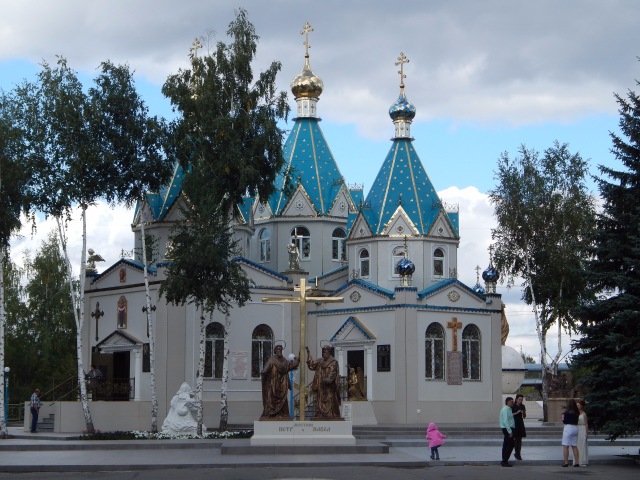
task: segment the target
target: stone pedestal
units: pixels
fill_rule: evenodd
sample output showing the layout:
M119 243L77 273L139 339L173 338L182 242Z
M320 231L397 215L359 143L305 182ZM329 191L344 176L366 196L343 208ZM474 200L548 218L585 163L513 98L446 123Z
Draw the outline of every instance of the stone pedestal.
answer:
M251 446L258 445L355 445L356 441L352 433L352 422L348 421L288 421L254 421L254 434L250 441Z
M341 408L342 413L344 418L351 421L353 425L376 425L378 424L376 416L371 403L368 401L354 401L350 402L343 402Z

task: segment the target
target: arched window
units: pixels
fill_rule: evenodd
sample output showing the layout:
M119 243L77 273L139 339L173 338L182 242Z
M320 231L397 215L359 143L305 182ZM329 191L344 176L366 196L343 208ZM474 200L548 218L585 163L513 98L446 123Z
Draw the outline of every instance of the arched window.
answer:
M426 330L425 339L425 378L428 380L444 380L445 362L445 335L443 327L438 323L431 323Z
M481 380L481 358L480 335L479 328L473 324L469 324L463 329L462 336L463 370L463 380Z
M346 231L342 228L335 228L332 234L332 260L339 261L347 261L346 238Z
M222 379L223 362L224 356L224 329L223 325L217 322L212 322L206 326L205 357L205 365L204 378Z
M370 273L370 261L369 252L366 248L359 251L359 261L360 277L369 277Z
M270 262L270 231L266 228L261 230L259 235L260 247L260 262Z
M433 253L433 277L444 277L445 260L445 256L444 252L442 248L436 248Z
M260 375L265 363L272 354L273 342L273 331L269 326L262 324L254 328L252 335L252 378L260 378Z
M392 251L392 264L391 266L392 276L399 277L400 275L396 271L396 267L399 261L403 259L405 251L404 246L395 246Z
M305 260L309 258L311 249L310 246L310 235L309 230L305 227L298 226L292 229L291 234L291 243L295 244L298 249L299 254L301 260Z

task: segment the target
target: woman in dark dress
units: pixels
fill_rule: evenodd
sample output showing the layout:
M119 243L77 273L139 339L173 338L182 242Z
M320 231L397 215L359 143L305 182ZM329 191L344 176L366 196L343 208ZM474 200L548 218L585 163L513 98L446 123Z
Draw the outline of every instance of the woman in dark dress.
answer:
M514 447L515 453L514 455L517 460L522 460L521 454L522 438L526 436L526 431L524 423L524 419L526 418L526 408L523 402L523 395L517 393L514 405L512 407L512 411L515 423L515 426L513 434L514 440Z

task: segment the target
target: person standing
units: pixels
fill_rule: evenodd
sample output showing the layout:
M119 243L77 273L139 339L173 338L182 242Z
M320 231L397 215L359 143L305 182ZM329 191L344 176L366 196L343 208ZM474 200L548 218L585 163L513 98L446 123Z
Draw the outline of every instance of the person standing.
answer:
M510 467L513 465L508 462L514 447L514 431L515 425L514 416L512 412L512 408L515 400L511 397L507 397L505 400L505 406L501 409L499 417L499 423L504 437L503 441L501 466L506 467Z
M445 443L445 439L447 438L447 435L441 433L438 429L435 423L429 423L427 430L426 437L429 443L430 451L430 458L433 460L440 460L438 448Z
M522 442L522 438L526 436L526 431L524 421L526 417L526 408L523 402L523 394L517 394L515 398L515 402L512 408L512 412L514 417L515 425L514 433L513 437L514 441L514 450L515 452L514 457L518 460L522 460L521 454Z
M575 401L579 411L578 428L578 432L577 447L579 455L580 465L585 467L589 464L588 449L588 418L585 409L586 405L584 400L580 399Z
M32 417L31 428L31 433L37 433L36 427L38 422L39 411L41 406L41 403L39 397L40 391L37 387L31 396L30 401L30 409Z
M569 453L569 447L571 447L573 452L574 467L579 467L580 463L579 462L580 458L577 446L578 432L578 426L579 414L577 405L574 399L570 399L567 403L566 411L562 415L562 419L564 426L562 440L564 464L561 466L568 467Z

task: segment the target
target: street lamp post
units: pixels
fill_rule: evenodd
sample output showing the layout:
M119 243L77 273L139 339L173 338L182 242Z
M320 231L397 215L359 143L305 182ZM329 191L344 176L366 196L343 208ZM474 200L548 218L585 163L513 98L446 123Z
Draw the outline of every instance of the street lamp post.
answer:
M5 366L4 373L4 383L5 387L4 398L4 419L5 429L8 425L8 421L9 401L9 376L10 368Z

